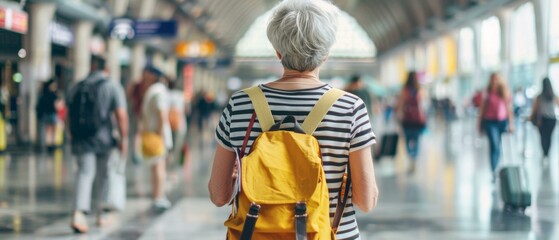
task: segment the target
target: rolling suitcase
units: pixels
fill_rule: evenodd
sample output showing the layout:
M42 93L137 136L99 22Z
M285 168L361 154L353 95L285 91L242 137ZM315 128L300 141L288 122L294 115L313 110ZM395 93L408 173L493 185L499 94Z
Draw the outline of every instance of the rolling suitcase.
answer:
M379 158L384 156L393 157L395 156L397 152L397 148L399 137L398 133L387 133L382 136L381 139L380 145L380 149L378 149L378 153L375 158Z
M528 180L524 168L521 166L506 166L501 169L499 173L500 181L501 195L504 205L506 211L511 211L518 210L523 212L525 208L531 205L531 193L529 187Z
M504 203L504 211L518 211L523 212L527 207L531 206L531 193L527 175L524 166L521 161L521 164L513 165L508 165L501 168L499 172L501 197ZM507 151L511 153L510 155L514 154L512 141L512 137L508 137L510 149ZM511 156L511 160L515 157Z

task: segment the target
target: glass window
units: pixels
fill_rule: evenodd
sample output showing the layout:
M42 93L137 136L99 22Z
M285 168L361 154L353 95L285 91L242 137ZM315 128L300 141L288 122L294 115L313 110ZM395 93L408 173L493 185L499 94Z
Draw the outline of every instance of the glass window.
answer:
M534 5L529 2L516 9L512 17L511 52L511 60L514 65L531 64L537 62L537 46L536 35Z
M460 69L462 73L470 73L474 70L475 66L475 45L474 32L472 28L467 27L460 30L459 39L459 59Z
M341 12L338 22L338 29L336 37L336 43L332 46L330 57L353 58L374 58L376 55L376 48L374 44L362 27L358 24L356 20L345 12ZM275 52L267 37L266 32L268 21L273 11L269 11L256 19L256 20L236 46L236 55L239 57L276 57Z
M553 1L550 1L550 13L549 11L550 20L549 22L550 28L549 35L550 33L549 46L550 54L553 55L559 55L559 13L559 1L555 0L551 0Z
M490 17L482 22L481 29L481 67L486 70L495 70L499 67L500 63L501 49L501 29L499 19L496 17Z

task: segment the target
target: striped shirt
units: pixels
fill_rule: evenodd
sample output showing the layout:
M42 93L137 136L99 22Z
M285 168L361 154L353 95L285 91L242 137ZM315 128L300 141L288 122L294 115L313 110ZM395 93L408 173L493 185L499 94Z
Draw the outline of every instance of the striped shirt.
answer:
M347 93L339 99L329 111L314 133L320 145L324 169L329 190L330 204L330 217L333 218L336 207L338 195L349 157L349 153L358 150L368 147L375 143L375 136L372 130L366 107L363 101L354 95ZM240 151L252 115L254 111L249 97L243 90L232 95L227 106L222 113L219 124L216 129L216 139L221 146L231 151ZM301 124L312 108L318 100L332 86L326 85L315 88L300 90L280 90L260 85L265 95L276 122L291 114ZM359 239L359 232L355 217L355 213L352 201L352 195L350 194L337 235L337 239ZM247 145L245 155L249 153L253 142L262 131L257 119L253 126Z

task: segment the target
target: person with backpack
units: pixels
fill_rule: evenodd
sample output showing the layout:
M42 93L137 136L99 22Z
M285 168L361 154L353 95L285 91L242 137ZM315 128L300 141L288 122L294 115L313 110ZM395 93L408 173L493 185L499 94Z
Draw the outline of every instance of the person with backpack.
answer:
M426 116L422 106L422 96L417 74L415 71L409 72L407 80L399 95L398 102L396 106L396 111L398 115L398 118L401 123L404 132L406 143L406 147L408 154L411 159L410 165L408 171L409 174L415 173L416 163L419 153L420 141L419 143L420 137L426 126Z
M559 98L557 98L554 92L551 82L549 78L545 78L542 83L542 90L541 95L537 96L533 104L532 111L530 118L531 122L537 127L540 133L540 141L542 149L544 159L547 159L548 157L551 145L551 138L557 121L556 118L556 106L559 105Z
M479 111L477 125L478 123L478 131L487 135L489 141L490 151L490 160L493 177L493 181L495 180L496 170L499 164L501 149L501 135L506 132L514 132L514 116L512 106L512 97L504 81L498 73L491 73L490 80Z
M334 88L319 79L320 67L328 57L329 51L336 39L336 20L340 10L328 1L316 0L305 1L295 0L284 0L275 7L267 29L267 34L284 69L282 77L277 80L237 92L232 96L222 114L216 130L217 145L209 183L210 200L218 207L232 203L232 213L226 222L228 239L359 239L360 235L355 216L355 206L366 213L376 206L378 194L370 146L376 142L364 101L356 96Z
M112 188L118 186L125 186L124 177L118 178L121 182L107 181L112 176L124 176L124 167L128 145L128 120L127 109L124 91L118 82L110 79L106 73L106 61L99 57L92 57L91 72L89 76L72 88L67 100L69 113L68 123L71 137L72 153L76 156L78 168L76 180L73 211L71 223L71 228L77 233L85 233L89 230L85 214L91 212L92 191L94 180L96 180L96 192L99 209L97 211L97 225L102 227L110 224L111 216L107 213L112 210L123 210L125 189L120 189L114 194L124 194L120 197L111 196ZM112 121L113 116L116 120L119 134L118 139L113 136L114 125ZM112 153L116 147L120 151L121 157L115 157ZM112 201L115 199L123 200L116 202Z

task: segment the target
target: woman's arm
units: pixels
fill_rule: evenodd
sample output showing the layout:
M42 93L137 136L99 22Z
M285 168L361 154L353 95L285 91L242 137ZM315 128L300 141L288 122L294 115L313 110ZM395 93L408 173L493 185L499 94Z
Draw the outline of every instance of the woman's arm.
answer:
M376 207L379 191L376 183L372 156L370 147L365 147L365 148L349 153L350 168L352 181L352 201L361 211L368 212Z
M538 108L539 108L539 97L536 97L532 105L531 113L530 118L529 120L533 122L536 120Z
M226 149L218 144L215 152L211 175L208 186L210 194L210 199L216 206L220 207L226 205L229 201L233 193L233 183L234 179L233 175L236 156L235 152Z

